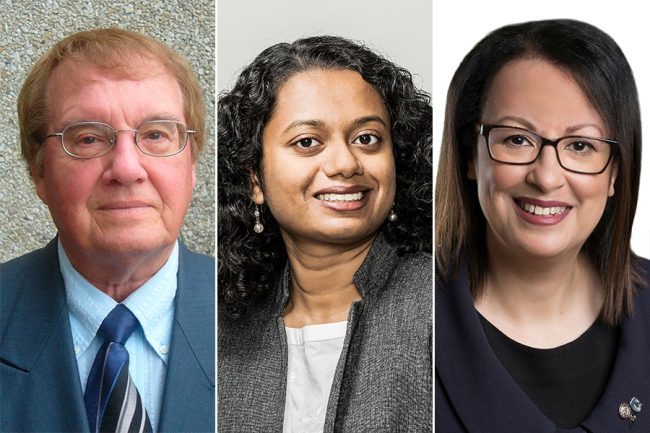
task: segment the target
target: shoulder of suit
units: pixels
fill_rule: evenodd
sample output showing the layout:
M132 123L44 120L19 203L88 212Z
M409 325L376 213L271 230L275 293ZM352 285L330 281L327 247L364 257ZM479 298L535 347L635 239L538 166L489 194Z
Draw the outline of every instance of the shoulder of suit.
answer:
M180 264L186 266L190 266L198 269L202 271L206 271L214 273L215 265L215 258L204 254L194 252L181 243L180 244Z
M33 251L4 263L0 264L0 287L3 294L7 290L17 285L24 278L25 274L30 273L38 272L38 270L44 266L51 266L55 259L58 266L58 259L56 247L56 239L55 239L42 248Z

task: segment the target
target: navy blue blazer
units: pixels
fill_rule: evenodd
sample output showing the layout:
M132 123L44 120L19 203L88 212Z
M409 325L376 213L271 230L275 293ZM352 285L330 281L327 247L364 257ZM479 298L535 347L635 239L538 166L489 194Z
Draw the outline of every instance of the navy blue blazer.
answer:
M436 344L435 371L435 420L436 432L445 433L467 432L472 433L620 433L650 433L650 289L640 290L635 298L633 316L624 320L621 326L620 340L615 363L609 382L597 406L578 428L570 430L559 429L537 408L507 372L491 349L482 328L470 294L468 277L465 269L457 278L449 282L436 281L435 314ZM618 416L619 405L623 402L629 402L635 395L644 405L634 424ZM642 260L646 280L650 279L650 261Z
M48 432L52 431L89 432L80 380L74 352L63 279L60 272L55 239L43 248L1 265L0 270L0 432ZM194 253L180 245L178 280L170 353L158 432L214 432L214 365L214 258Z

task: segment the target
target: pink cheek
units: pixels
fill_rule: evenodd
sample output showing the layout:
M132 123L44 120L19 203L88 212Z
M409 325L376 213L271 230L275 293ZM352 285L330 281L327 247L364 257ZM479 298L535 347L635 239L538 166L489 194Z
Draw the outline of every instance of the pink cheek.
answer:
M56 167L56 172L46 176L44 182L48 183L47 187L54 196L65 202L73 203L79 201L84 201L88 199L101 178L101 172L93 167L65 167L60 165Z
M493 163L488 170L489 181L498 189L510 188L525 182L527 171L524 166L516 166L497 163Z
M569 185L574 195L580 203L589 201L602 202L603 207L608 197L609 185L609 176L603 176L602 180L600 179L596 182L589 178L583 179L573 179L569 181Z

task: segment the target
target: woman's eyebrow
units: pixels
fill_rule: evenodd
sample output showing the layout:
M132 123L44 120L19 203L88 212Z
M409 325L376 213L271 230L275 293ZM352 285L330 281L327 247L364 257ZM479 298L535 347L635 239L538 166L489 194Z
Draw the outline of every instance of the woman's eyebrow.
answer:
M373 115L368 115L370 116L365 116L354 120L353 125L357 126L362 125L367 123L376 122L381 123L384 127L388 127L388 126L384 120L379 116Z
M307 119L303 120L297 120L292 122L284 129L283 134L295 128L303 126L307 126L324 129L326 125L324 121L315 119ZM380 116L374 115L368 115L356 119L352 121L352 126L358 126L373 122L377 122L381 124L385 127L389 127L386 123Z
M602 129L598 124L592 123L582 123L584 124L580 124L567 128L565 132L569 134L575 133L580 130L586 128L592 128L597 129L600 135L604 135L604 133Z
M297 120L292 122L284 129L283 133L285 133L289 131L294 128L302 126L309 126L319 128L324 128L326 123L320 120L313 119L309 119L307 120Z
M534 132L538 131L537 127L533 123L522 117L516 116L505 116L497 119L497 124L503 124L504 121L513 121L518 123L522 125L527 129ZM602 136L603 134L602 127L595 123L582 123L577 125L573 125L566 128L564 134L572 134L584 128L592 127L597 129Z

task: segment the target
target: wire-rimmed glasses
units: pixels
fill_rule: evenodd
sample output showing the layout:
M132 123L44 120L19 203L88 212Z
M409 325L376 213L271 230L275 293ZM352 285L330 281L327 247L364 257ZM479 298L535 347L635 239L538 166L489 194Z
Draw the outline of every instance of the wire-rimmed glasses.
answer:
M136 129L114 130L110 125L100 122L76 122L68 125L60 132L47 135L43 140L55 136L60 137L62 147L67 154L75 158L88 159L100 157L109 153L115 145L118 132L134 132L134 141L139 150L148 155L160 157L172 156L182 151L186 146L189 135L197 132L189 129L182 123L170 120L152 120L143 123Z
M544 146L549 145L555 149L558 162L562 168L568 171L583 174L599 174L605 171L614 153L614 146L618 145L618 141L602 138L578 136L567 136L551 140L524 128L500 125L492 125L480 124L480 133L485 139L491 159L498 162L516 165L524 165L531 164L537 160Z

